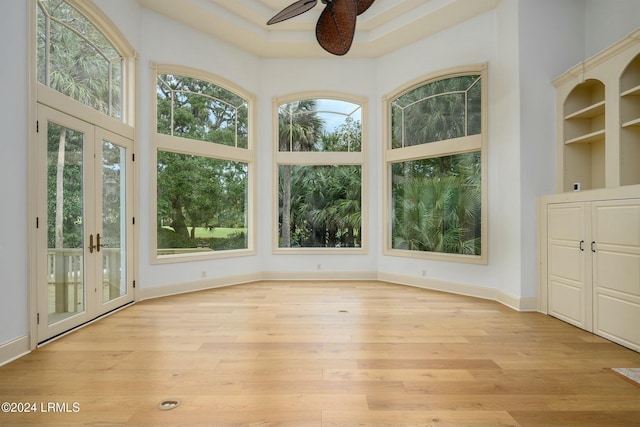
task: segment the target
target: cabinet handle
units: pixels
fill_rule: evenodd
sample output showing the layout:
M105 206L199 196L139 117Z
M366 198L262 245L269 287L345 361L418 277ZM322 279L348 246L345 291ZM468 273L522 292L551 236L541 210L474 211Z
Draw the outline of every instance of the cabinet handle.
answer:
M579 244L579 247L580 251L584 251L584 245L585 241L583 240L581 240Z
M591 244L591 250L594 254L596 252L595 247L596 242L594 241L592 241Z

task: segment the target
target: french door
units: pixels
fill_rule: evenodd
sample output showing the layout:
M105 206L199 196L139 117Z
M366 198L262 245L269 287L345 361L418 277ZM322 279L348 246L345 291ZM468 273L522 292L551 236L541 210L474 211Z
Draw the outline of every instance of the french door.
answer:
M133 141L43 105L38 104L38 209L37 268L38 342L42 342L133 301L132 259L132 161Z

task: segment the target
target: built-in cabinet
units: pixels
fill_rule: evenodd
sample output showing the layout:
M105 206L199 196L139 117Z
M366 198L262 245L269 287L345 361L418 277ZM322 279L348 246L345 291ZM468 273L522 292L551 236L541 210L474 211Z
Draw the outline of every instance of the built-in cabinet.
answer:
M640 352L640 199L612 200L547 203L547 268L548 314Z
M538 201L539 252L539 310L640 352L640 29L612 46L571 69L553 81L557 95L557 194L540 197Z
M558 192L574 191L574 185L584 190L640 184L640 170L638 166L640 154L640 29L604 51L570 69L553 81L557 91L557 138L558 142L557 157Z

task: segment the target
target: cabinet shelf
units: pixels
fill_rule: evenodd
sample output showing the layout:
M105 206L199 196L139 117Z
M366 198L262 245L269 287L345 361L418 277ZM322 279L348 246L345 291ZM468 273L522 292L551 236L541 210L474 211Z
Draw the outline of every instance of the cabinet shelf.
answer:
M565 145L573 144L590 143L597 142L605 139L605 130L601 129L590 133L573 138L565 141Z
M622 97L629 96L640 96L640 85L638 85L622 92L621 95Z
M592 118L604 114L605 110L605 102L603 99L602 101L595 103L575 112L569 114L565 116L565 120L575 119L579 119Z
M635 118L637 119L630 120L623 123L621 124L622 128L633 127L640 127L640 118Z

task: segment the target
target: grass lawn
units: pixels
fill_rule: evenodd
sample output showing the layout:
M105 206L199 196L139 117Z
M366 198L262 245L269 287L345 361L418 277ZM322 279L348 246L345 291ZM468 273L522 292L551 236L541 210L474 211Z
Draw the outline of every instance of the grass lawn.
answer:
M247 232L246 228L228 228L216 227L211 230L205 227L196 227L195 232L195 238L227 238L231 234L239 232ZM169 230L173 229L170 227L164 227ZM192 230L189 228L189 232Z

